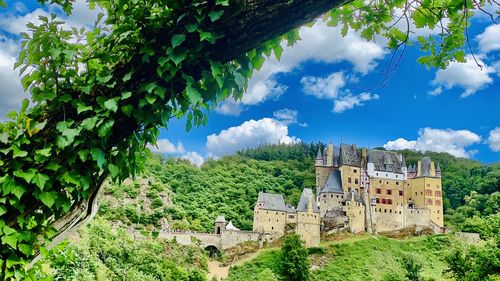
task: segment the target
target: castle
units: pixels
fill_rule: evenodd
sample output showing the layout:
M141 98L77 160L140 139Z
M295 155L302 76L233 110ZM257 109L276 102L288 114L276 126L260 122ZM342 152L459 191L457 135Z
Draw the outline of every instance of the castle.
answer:
M415 165L407 167L404 157L397 152L362 148L358 149L355 145L341 144L339 148L330 144L323 150L319 149L315 160L316 178L316 197L310 189L304 188L297 209L286 205L281 195L260 192L254 211L253 231L268 234L271 240L289 232L296 232L305 242L306 246L319 245L320 231L345 230L355 233L366 231L372 233L398 230L411 226L432 228L437 232L444 227L442 200L441 172L439 164L435 166L434 162L428 157L424 157Z

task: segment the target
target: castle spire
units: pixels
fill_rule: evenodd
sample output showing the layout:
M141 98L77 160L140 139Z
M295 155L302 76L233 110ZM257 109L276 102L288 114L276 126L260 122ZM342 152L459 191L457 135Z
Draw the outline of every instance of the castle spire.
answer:
M317 157L316 155L316 160L322 160L321 146L319 146L318 148Z

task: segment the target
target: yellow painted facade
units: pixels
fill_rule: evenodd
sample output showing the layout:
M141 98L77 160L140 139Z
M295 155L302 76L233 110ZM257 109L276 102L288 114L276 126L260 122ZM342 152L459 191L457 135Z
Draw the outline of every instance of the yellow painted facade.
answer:
M361 188L361 182L360 178L361 170L359 167L355 167L346 165L343 165L339 167L340 173L341 171L342 187L344 192L347 192L351 190L356 190L359 194L360 192Z
M410 191L409 194L409 200L413 201L416 207L429 209L429 215L431 220L438 225L444 227L443 201L442 196L442 187L441 178L437 177L423 176L425 177L419 177L413 178L408 181Z
M404 206L406 201L405 198L405 194L408 192L405 189L406 182L402 180L394 180L374 177L370 179L370 188L369 192L371 197L376 199L375 209L376 208L378 212L392 213L399 212L398 207L400 206Z

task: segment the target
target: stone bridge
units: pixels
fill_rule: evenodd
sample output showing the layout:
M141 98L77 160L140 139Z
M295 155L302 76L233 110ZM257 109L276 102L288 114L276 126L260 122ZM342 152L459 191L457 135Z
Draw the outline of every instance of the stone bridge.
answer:
M196 245L204 249L210 250L212 253L233 247L240 243L250 241L261 241L261 235L259 232L235 230L224 230L219 233L221 234L211 233L203 233L187 231L158 230L151 233L158 233L158 238L168 240L176 240L176 242L182 245ZM133 236L140 239L144 239L147 237L142 233L133 230Z

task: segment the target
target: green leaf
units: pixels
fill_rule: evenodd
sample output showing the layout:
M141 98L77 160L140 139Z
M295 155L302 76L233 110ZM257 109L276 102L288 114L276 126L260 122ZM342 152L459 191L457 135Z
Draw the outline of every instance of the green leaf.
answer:
M32 254L33 248L31 245L25 244L19 244L18 247L21 252L27 256L30 256Z
M201 94L200 94L196 88L194 88L190 85L189 84L186 88L186 93L189 99L192 104L196 104L200 101L202 100Z
M125 74L122 79L124 82L125 82L131 79L132 72L128 72L130 73Z
M152 93L153 91L156 87L156 83L152 82L144 86L144 90L148 93Z
M229 6L229 0L216 0L216 5L227 6Z
M218 20L223 15L224 11L222 10L218 11L212 11L208 13L210 14L208 14L212 22L214 22Z
M51 149L49 146L48 148L36 150L35 153L35 154L47 157L50 157L51 155Z
M114 124L114 120L110 120L108 121L99 127L98 134L100 137L104 137L109 135L112 127Z
M131 105L128 105L121 107L121 111L127 116L130 117L133 110L133 106Z
M105 163L106 163L105 154L103 150L99 148L92 148L91 151L92 159L96 161L97 161L98 167L102 169Z
M2 0L0 0L0 7L2 8L6 8L7 7L6 3Z
M93 130L93 129L95 126L98 119L98 117L96 116L92 117L90 117L83 120L81 126L85 129L89 131Z
M46 183L49 179L50 178L46 175L39 173L37 173L33 178L33 183L35 183L42 191Z
M57 193L53 191L49 191L51 192L43 192L38 195L38 197L42 202L44 204L48 207L51 208L54 203L56 198L57 198Z
M127 98L131 97L132 93L128 91L127 92L123 92L121 95L122 100L129 99Z
M16 235L12 235L8 236L3 236L1 239L3 244L6 245L4 244L8 245L13 248L16 249L17 244L17 240Z
M13 154L13 158L22 157L26 157L28 153L27 152L22 150L17 146L12 146Z
M7 132L2 132L4 133L0 133L0 142L6 144L8 143L8 140L9 136Z
M34 169L28 169L27 171L23 171L19 170L18 171L14 171L14 176L24 179L27 183L30 183L35 175L36 174L36 170Z
M183 34L174 34L171 39L172 47L174 48L178 46L183 42L185 41L186 36Z
M8 226L4 226L2 230L5 235L10 235L16 232L16 230Z
M118 105L116 100L114 99L110 99L108 100L104 103L104 105L105 107L110 110L114 112L116 112L118 108Z
M117 178L115 177L119 174L119 170L118 166L115 165L110 163L108 166L108 170L110 171L112 178Z
M277 44L279 45L277 45L273 48L274 52L275 55L278 60L280 60L282 55L283 49L281 46L282 45Z
M90 106L85 106L84 104L80 103L78 103L77 106L77 113L79 114L86 111L92 110L92 107Z
M21 185L16 184L11 187L11 193L15 195L18 199L21 199L22 195L26 192L26 188Z
M7 212L7 207L2 204L0 204L0 216L1 216Z

